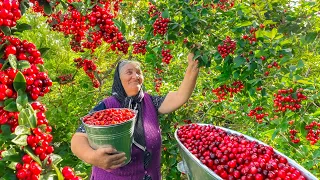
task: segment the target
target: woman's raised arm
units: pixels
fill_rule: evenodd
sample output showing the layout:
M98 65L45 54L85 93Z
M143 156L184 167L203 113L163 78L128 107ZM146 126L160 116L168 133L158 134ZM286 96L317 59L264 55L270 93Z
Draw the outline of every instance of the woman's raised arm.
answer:
M158 110L160 114L164 114L169 113L174 111L183 105L190 97L195 87L197 78L199 72L198 61L194 61L193 59L194 55L193 53L189 53L188 56L188 66L183 80L178 90L177 91L169 92L161 105Z

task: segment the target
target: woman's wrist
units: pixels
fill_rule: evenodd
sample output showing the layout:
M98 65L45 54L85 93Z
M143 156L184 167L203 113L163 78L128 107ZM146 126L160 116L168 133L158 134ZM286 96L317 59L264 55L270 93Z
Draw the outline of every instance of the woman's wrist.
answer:
M89 149L83 154L85 154L84 158L86 159L82 159L87 163L93 165L94 165L95 159L94 161L95 156L95 154L94 156L95 150L93 149Z

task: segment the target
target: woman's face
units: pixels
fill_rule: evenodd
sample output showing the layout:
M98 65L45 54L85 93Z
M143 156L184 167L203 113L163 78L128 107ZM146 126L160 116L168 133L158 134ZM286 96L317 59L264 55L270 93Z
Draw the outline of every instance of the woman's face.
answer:
M127 63L129 64L125 64L120 70L120 79L127 96L133 96L137 95L142 85L144 79L140 68L137 64L131 63Z

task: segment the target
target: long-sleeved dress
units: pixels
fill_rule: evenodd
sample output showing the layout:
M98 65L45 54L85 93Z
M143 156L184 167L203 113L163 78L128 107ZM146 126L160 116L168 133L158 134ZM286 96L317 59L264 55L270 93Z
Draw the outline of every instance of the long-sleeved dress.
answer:
M150 176L152 180L161 180L161 172L160 174L161 167L160 163L161 157L161 132L158 120L158 115L157 111L162 102L165 97L157 96L151 96L145 92L143 100L143 112L142 116L143 120L143 125L145 133L146 148L151 154L151 162L145 170L144 167L144 162L143 158L144 154L143 150L139 149L136 145L132 145L131 161L126 165L117 169L113 170L109 172L94 166L92 170L91 180L144 180L142 179L150 180ZM121 104L117 100L115 97L112 96L105 99L98 104L92 111L96 111L105 109L110 108L120 108ZM81 132L86 133L82 124L78 129L77 132Z

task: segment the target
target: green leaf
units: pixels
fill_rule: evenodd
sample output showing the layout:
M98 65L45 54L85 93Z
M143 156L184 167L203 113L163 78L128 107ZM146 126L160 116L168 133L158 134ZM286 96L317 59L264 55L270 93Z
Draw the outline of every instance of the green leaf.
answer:
M21 15L25 14L25 13L27 9L26 5L24 5L26 4L22 2L21 4L20 2L20 7Z
M40 72L45 72L45 69L43 65L41 64L36 65L38 66Z
M291 44L292 42L292 40L290 39L286 39L280 42L281 47L282 46L286 44Z
M20 126L17 126L14 133L18 136L21 135L29 135L31 132L29 127L22 125L18 125Z
M17 69L17 59L15 55L11 54L8 56L8 60L10 64L10 65L13 69Z
M301 83L307 85L313 85L313 83L305 80L299 80L296 82Z
M168 9L165 9L162 13L162 17L165 18L169 18L169 13Z
M58 180L64 180L64 178L58 167L57 167L54 165L52 165L53 169L55 170L58 177Z
M41 159L40 161L39 157L34 154L32 149L28 146L26 146L25 148L24 146L24 151L35 161L40 165L41 165Z
M4 111L5 110L9 112L18 112L18 111L17 107L16 102L12 101L14 102L9 103L8 105L4 107Z
M320 116L320 108L318 108L317 111L312 114L312 116L316 117Z
M15 80L14 78L13 85L15 90L18 91L21 89L23 91L27 90L26 89L26 80L23 74L19 71L16 75Z
M320 149L318 149L314 151L313 154L313 158L316 159L319 157L320 157Z
M202 59L205 65L206 64L208 63L208 56L204 54L202 57Z
M272 139L273 141L279 132L279 129L277 129L273 132L271 140Z
M9 61L5 61L1 69L2 70L4 70L8 68L9 67L10 67Z
M40 48L39 50L40 52L42 57L46 55L46 53L51 49L49 48Z
M80 13L83 7L83 2L72 2L71 5L75 8L76 8Z
M56 154L51 154L50 156L52 160L52 164L56 166L63 160L62 157Z
M7 173L2 177L1 176L0 180L17 180L17 178L15 174L11 173Z
M311 43L315 41L313 40L315 40L317 36L317 32L308 32L305 37L306 44L307 43Z
M264 37L264 33L265 31L261 29L259 29L259 30L255 32L256 36L256 38L258 38L262 37L263 38Z
M283 34L280 34L274 38L276 40L281 39L283 36Z
M1 125L1 131L2 131L1 135L8 136L11 134L10 126L6 124L5 125Z
M33 128L35 128L37 123L36 113L35 112L30 104L26 104L28 105L27 111L26 115L27 114L30 127Z
M1 29L3 33L7 36L11 35L11 31L9 27L5 26L0 26L0 31Z
M277 24L277 22L273 22L272 20L265 20L263 23L265 26L271 24Z
M261 92L261 94L263 97L267 95L266 90L266 88L263 88Z
M30 65L29 61L19 60L17 63L17 69L20 69L18 70L23 71L25 69L29 68L30 66Z
M20 23L22 24L18 23L16 26L17 30L20 32L24 31L25 30L31 30L32 28L32 26L28 24L24 23Z
M41 178L39 179L50 180L58 180L57 174L53 171L50 171L44 174L41 174Z
M20 112L24 107L25 107L28 102L28 98L26 93L20 89L19 88L18 95L18 96L16 100L17 108Z
M13 170L16 170L16 165L19 163L17 162L12 162L8 165L8 169L9 168Z
M112 19L112 20L119 29L123 35L124 33L125 35L126 29L124 22L120 20Z
M237 27L249 26L252 25L252 21L247 21L243 22L236 24L236 28Z
M286 56L282 58L280 62L280 65L282 65L290 60L290 57L288 56Z
M292 72L296 70L296 66L292 65L289 66L290 71L292 71Z
M304 67L304 64L302 60L299 60L297 66L297 68L301 68Z
M152 62L156 60L156 56L153 54L147 54L145 59L147 63L148 62Z
M26 112L26 109L22 109L24 110L20 111L18 118L18 121L19 125L29 126L28 120L28 116Z
M272 30L268 32L269 31L265 31L265 35L271 39L274 39L277 33L278 33L278 29L277 28L273 28Z
M27 136L29 135L19 135L13 139L12 142L18 145L23 146L27 146L28 145L27 142Z
M13 98L8 98L10 99L6 99L4 102L4 106L6 106L10 104L10 103L15 101L15 99Z
M235 63L233 67L236 68L242 66L246 61L244 57L239 56L234 59L234 63Z
M45 1L48 2L44 4L44 11L46 15L50 15L52 12L52 8L49 2Z

